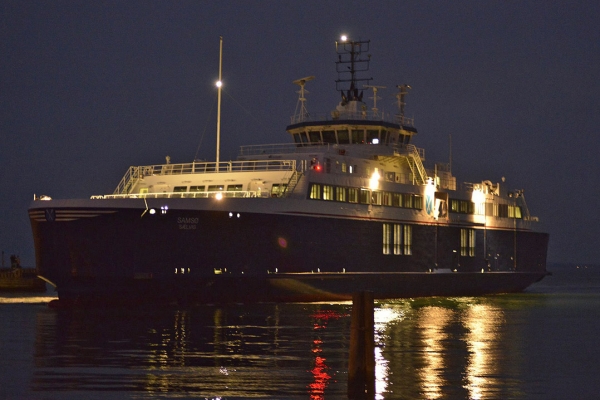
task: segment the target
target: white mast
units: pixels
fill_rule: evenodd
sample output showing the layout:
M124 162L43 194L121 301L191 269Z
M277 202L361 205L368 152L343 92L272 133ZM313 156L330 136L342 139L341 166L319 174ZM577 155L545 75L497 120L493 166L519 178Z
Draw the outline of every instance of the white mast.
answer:
M218 89L218 98L217 121L217 128L216 149L216 171L219 172L220 144L220 128L221 108L221 104L222 72L222 49L223 39L220 35L220 42L219 65L219 75L218 80L216 84Z
M383 86L363 85L364 88L371 88L373 92L373 106L372 110L374 116L378 116L377 99L382 99L377 96L377 93L378 89L384 89L387 87Z

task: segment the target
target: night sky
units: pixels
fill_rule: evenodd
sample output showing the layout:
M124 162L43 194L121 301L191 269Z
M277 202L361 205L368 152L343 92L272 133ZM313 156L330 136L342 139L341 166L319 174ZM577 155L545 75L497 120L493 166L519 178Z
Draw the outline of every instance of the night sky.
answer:
M24 267L36 264L27 210L34 194L62 198L87 198L91 195L112 193L129 165L162 164L168 154L173 163L215 159L216 91L214 84L218 75L219 36L223 36L222 162L236 157L239 145L289 142L285 129L296 107L298 87L291 81L313 74L317 78L307 84L309 112L330 112L340 100L335 85L335 42L343 32L353 39L371 39L371 85L388 86L379 92L378 109L394 112L395 85L407 83L412 87L406 109L419 131L413 143L426 151L426 163L448 162L451 142L452 165L458 182L505 181L509 189L523 189L532 215L540 217L539 227L550 234L549 262L600 263L600 166L599 160L600 94L600 2L596 1L190 1L4 1L0 3L0 249L4 251L6 265L10 254L19 254Z

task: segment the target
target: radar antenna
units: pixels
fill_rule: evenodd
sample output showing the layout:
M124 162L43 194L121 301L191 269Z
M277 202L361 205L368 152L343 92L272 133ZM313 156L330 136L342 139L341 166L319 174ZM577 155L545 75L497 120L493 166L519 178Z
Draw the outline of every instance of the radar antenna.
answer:
M336 61L336 70L338 74L338 78L336 81L336 90L341 91L342 101L342 106L351 101L362 101L363 93L358 91L358 82L370 82L373 78L357 78L357 72L363 72L368 71L371 54L363 55L363 53L369 51L369 47L370 41L354 41L343 37L340 41L336 41L336 51L338 55L338 61ZM350 84L348 90L344 92L346 82Z
M305 94L309 93L305 88L305 83L312 80L316 77L312 76L309 76L293 81L293 83L299 85L301 89L296 93L299 93L299 97L295 112L294 117L295 122L303 122L309 115L306 106L306 99Z
M377 105L377 100L382 98L377 96L377 93L378 89L384 89L387 87L383 86L365 85L362 86L365 88L371 88L373 92L373 98L372 96L373 101L373 105L372 109L374 117L379 115Z

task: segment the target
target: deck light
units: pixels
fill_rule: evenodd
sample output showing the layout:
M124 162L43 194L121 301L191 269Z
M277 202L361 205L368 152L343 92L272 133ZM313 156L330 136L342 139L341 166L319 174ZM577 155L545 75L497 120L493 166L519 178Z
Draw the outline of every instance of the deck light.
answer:
M342 35L341 37L341 41L343 42L347 41L347 37L346 35Z
M379 182L380 176L377 167L371 176L369 183L369 187L371 190L375 190L379 188Z

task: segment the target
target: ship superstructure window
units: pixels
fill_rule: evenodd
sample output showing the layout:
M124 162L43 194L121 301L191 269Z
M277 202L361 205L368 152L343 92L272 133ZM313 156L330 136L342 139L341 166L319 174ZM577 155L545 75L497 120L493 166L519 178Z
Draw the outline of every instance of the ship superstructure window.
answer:
M412 255L412 226L405 224L395 224L383 223L383 238L382 240L383 246L382 250L384 255L388 255L392 254L397 255Z
M465 256L474 257L475 253L476 238L474 229L469 229L463 228L460 230L461 252L461 256Z
M209 185L207 190L208 192L219 191L224 191L224 185Z
M187 186L176 186L175 188L174 186L173 192L178 193L186 192L187 190Z
M419 210L423 209L423 196L409 193L396 193L384 191L374 191L364 188L352 188L312 183L308 197L311 199L365 204L369 205L385 206L416 209ZM273 185L272 194L278 193L275 190L276 185Z
M273 184L271 190L271 195L276 197L277 196L281 195L285 192L287 188L287 184Z
M336 142L335 131L323 131L322 134L324 143L331 143L335 144Z
M358 189L356 188L349 188L348 191L348 201L351 203L358 203Z
M412 253L412 226L410 225L403 225L403 231L402 240L403 250L405 255L411 255Z
M383 192L382 200L382 204L388 206L392 206L392 193L388 192Z
M361 204L370 204L370 201L369 190L361 189L360 192L360 197L359 199Z
M475 210L475 204L472 202L467 200L451 199L450 200L450 212L456 213L469 214L473 214Z
M347 200L347 189L343 187L336 187L335 189L336 201L342 202L346 202Z
M312 184L310 194L310 199L321 199L321 185L317 184Z
M382 205L382 192L374 191L372 193L371 203L375 205Z
M371 144L375 144L379 143L379 131L377 130L367 130L367 143ZM378 139L375 141L373 140Z
M242 184L235 184L231 185L227 185L227 191L241 191L243 186Z
M310 141L312 143L317 143L321 142L321 138L320 133L319 131L311 131L310 133L309 131Z
M390 242L391 236L391 224L384 223L383 226L383 241L382 239L383 245L383 254L385 255L389 255L390 253L391 241Z
M190 192L204 192L205 190L205 186L203 185L199 186L190 186Z
M352 143L355 144L360 143L364 143L364 131L362 130L352 130Z
M333 186L329 185L323 185L323 200L334 200L334 190Z
M350 142L349 138L349 134L348 130L338 130L337 133L338 139L338 143L341 144L349 144Z

